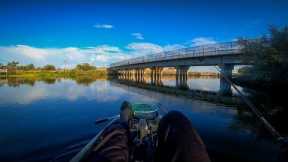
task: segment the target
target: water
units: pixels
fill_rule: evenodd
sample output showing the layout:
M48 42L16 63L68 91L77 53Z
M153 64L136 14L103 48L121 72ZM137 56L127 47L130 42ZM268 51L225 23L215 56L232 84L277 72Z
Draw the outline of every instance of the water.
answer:
M189 76L187 81L187 85L189 89L194 90L199 90L213 92L219 92L220 90L220 81L219 77L215 76ZM168 76L162 78L163 85L166 86L176 87L176 85L175 76L166 77ZM233 95L238 95L236 91L233 89L231 89ZM246 92L243 92L241 87L237 86L238 89L244 93ZM147 81L149 79L148 77Z
M120 104L125 100L136 102L161 103L167 110L177 110L182 112L190 118L195 128L198 130L206 145L212 158L218 161L225 159L229 159L233 161L273 161L277 158L278 146L272 141L271 137L263 136L258 128L257 122L253 120L249 113L241 110L241 108L229 107L219 104L169 95L128 86L107 80L101 80L81 82L67 79L49 80L51 81L18 81L8 84L4 81L1 81L0 92L0 132L0 161L48 161L69 147L77 145L81 146L91 139L104 125L94 125L95 119L107 116L118 114ZM219 78L199 78L192 80L188 80L189 87L215 91L219 91ZM164 84L173 86L171 79L164 80Z

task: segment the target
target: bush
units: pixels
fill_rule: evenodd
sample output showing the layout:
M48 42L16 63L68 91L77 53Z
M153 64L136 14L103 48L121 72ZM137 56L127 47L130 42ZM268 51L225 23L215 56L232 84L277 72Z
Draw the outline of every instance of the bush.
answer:
M46 65L41 69L43 70L47 70L51 71L54 70L52 71L56 70L55 66L50 64Z
M76 66L76 70L88 71L89 70L95 70L96 68L96 67L87 63L82 63L84 64L79 64Z
M278 81L282 82L284 81L288 81L288 26L281 28L270 27L270 35L267 39L266 35L259 39L252 41L240 40L240 44L244 45L243 54L244 52L243 58L244 62L251 61L254 65L248 68L242 70L254 77L254 79L259 80L271 82L270 81Z

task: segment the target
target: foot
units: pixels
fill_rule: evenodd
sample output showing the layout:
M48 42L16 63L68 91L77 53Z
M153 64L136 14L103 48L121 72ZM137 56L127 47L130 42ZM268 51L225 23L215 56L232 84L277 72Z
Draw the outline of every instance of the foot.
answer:
M120 111L120 121L123 122L128 123L129 119L133 118L132 117L132 106L129 102L125 101L124 101L121 106Z

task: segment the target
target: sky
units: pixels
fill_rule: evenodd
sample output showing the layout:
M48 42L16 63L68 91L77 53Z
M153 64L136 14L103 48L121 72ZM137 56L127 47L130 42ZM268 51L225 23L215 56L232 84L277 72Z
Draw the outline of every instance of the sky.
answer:
M269 26L273 25L277 27L282 27L288 24L288 1L282 0L234 0L209 0L196 1L190 0L118 0L69 0L0 0L0 62L5 64L9 61L16 60L23 64L28 64L32 63L39 67L48 64L53 64L59 67L73 67L77 64L82 63L89 63L98 67L107 66L111 63L125 59L132 58L138 56L181 48L206 44L231 41L241 37L248 38L256 38L267 33Z

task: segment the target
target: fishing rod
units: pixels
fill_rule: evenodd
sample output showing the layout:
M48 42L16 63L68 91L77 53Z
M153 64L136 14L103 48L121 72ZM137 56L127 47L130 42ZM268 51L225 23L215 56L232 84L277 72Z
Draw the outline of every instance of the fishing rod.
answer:
M243 101L243 102L247 104L250 109L260 120L264 125L266 128L272 135L276 140L286 147L288 146L288 138L286 137L281 136L281 135L268 121L264 116L256 107L249 99L247 99L232 81L222 72L219 68L215 67L218 72L220 73L221 77L223 77L236 91L240 96L240 97Z

